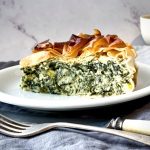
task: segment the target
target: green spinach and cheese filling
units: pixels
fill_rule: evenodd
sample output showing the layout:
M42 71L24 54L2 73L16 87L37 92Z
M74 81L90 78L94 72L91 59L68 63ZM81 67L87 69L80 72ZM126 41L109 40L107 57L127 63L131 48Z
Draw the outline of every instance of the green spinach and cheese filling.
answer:
M68 41L64 42L57 42L51 43L47 40L43 42L36 45L33 50L33 54L21 59L20 64L23 74L20 85L23 90L27 91L31 91L37 93L46 93L64 95L77 95L100 96L107 96L118 95L130 92L134 90L136 83L137 67L136 69L135 60L136 54L135 50L131 45L124 42L116 35L109 35L105 36L101 35L100 31L96 29L93 35L80 33L79 35L72 35Z
M104 59L99 59L95 60L85 61L81 63L76 62L72 62L66 63L62 61L53 59L49 59L34 66L22 68L24 74L22 78L21 86L24 90L31 91L39 93L47 93L67 95L99 95L104 96L119 95L124 93L128 90L130 91L133 87L132 79L133 73L132 75L127 67L126 62L121 59L115 60L106 58L104 63Z

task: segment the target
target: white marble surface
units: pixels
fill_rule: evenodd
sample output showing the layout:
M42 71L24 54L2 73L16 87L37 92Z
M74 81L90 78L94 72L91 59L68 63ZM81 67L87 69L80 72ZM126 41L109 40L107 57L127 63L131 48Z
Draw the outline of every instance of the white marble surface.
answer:
M144 45L140 35L139 22L139 16L141 15L150 13L150 0L54 0L0 0L0 61L17 60L30 53L31 53L31 47L37 42L49 39L53 41L63 41L69 38L72 33L76 33L81 32L91 33L93 28L97 28L101 29L102 33L107 34L116 34L126 41L132 43L136 45Z

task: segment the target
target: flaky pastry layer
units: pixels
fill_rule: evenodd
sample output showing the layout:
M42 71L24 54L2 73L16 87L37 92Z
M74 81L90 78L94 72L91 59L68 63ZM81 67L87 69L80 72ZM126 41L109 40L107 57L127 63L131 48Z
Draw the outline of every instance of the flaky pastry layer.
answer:
M135 50L131 45L126 43L120 39L117 35L108 35L104 36L100 34L102 33L97 29L95 29L93 34L90 35L81 33L77 35L72 34L72 35L68 41L64 42L54 42L53 44L48 41L50 40L47 40L43 42L36 45L32 50L33 54L30 55L22 59L21 59L20 63L21 67L24 67L33 66L48 59L52 58L57 58L63 60L67 62L68 61L78 59L76 60L81 60L86 57L90 55L95 55L95 57L99 57L103 56L115 58L120 58L127 59L132 58L132 60L134 60L136 56L136 54Z

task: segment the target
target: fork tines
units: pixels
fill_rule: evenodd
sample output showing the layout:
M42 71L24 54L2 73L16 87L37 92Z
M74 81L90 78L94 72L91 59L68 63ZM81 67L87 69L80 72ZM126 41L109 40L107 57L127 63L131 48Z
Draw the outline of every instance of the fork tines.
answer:
M0 128L0 132L5 133L6 133L6 134L11 132L14 133L22 133L22 131L26 129L26 128L31 126L24 124L23 124L16 121L15 121L3 116L4 115L0 115L0 125L1 123Z

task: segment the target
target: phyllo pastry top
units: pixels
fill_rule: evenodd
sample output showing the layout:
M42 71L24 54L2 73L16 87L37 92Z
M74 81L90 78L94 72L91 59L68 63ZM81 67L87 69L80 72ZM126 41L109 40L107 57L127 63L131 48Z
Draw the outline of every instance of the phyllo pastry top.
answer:
M133 70L134 68L134 60L136 56L136 54L135 50L130 44L126 43L120 39L117 35L109 35L103 36L99 30L98 29L94 29L94 33L90 35L81 33L77 35L73 34L71 36L69 40L65 42L56 42L52 43L47 40L43 42L37 44L32 50L33 54L30 55L22 59L21 59L20 63L21 67L24 67L33 66L42 62L49 59L55 59L53 58L59 59L66 62L74 61L81 62L86 60L84 59L87 59L92 55L99 58L99 57L104 56L114 58L120 58L128 60L128 62L132 68Z

